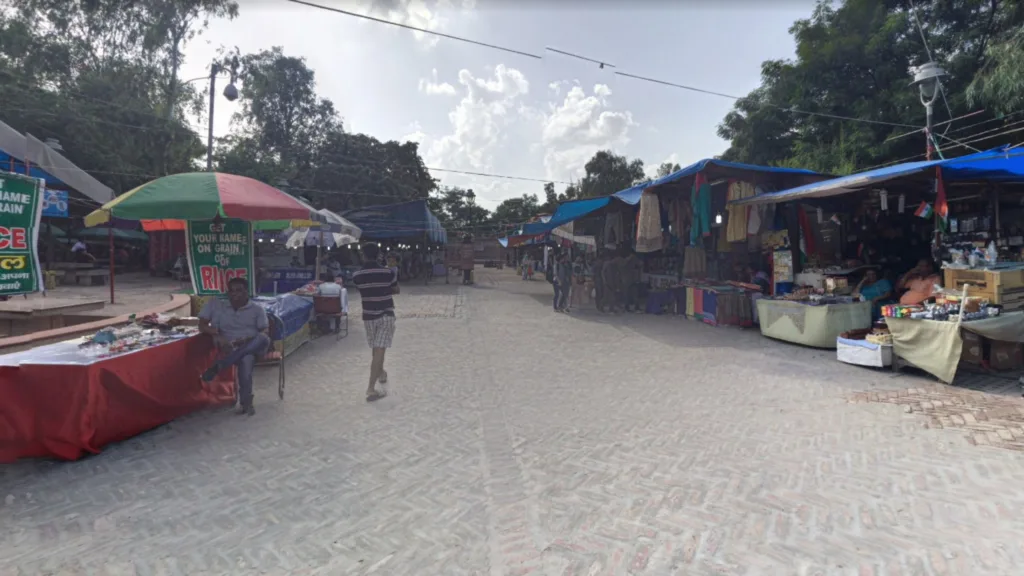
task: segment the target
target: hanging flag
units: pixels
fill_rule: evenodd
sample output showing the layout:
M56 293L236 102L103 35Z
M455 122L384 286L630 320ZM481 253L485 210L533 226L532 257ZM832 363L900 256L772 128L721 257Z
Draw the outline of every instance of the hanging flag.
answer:
M888 204L888 195L887 190L883 189L880 192L880 207L882 211L889 211Z
M838 214L836 213L831 216L830 221L834 223L837 227L841 225L841 221Z
M932 206L926 202L921 202L914 214L915 216L926 219L932 216L933 212Z
M905 196L904 194L900 194L898 198L898 212L899 214L903 214L905 209Z
M822 208L817 208L817 221L818 225L823 223L823 212Z
M948 228L948 221L949 211L941 168L936 166L936 174L935 185L936 197L934 210L938 220L937 224L944 233Z

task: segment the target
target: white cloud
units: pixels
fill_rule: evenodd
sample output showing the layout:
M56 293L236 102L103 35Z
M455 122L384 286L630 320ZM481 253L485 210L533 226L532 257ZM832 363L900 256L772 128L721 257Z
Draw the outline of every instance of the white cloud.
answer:
M548 179L564 180L582 175L585 163L599 150L620 148L629 142L629 129L637 125L629 111L616 111L609 109L609 101L612 91L607 85L599 84L594 87L593 95L588 96L582 87L574 86L568 91L560 104L551 104L549 113L543 118L541 141L545 150L544 161Z
M436 69L432 69L432 80L419 79L418 89L428 95L439 95L454 96L456 92L455 88L450 84L446 82L438 82L438 74Z
M458 73L458 82L465 95L448 116L452 126L452 132L432 142L426 155L427 165L439 165L452 168L485 171L493 167L495 151L506 138L505 129L513 122L517 112L522 108L521 98L529 92L529 84L525 76L516 69L498 65L488 77L476 77L469 70L463 69Z
M459 2L451 0L358 0L352 4L344 7L355 12L430 31L439 31L445 27L448 21L439 14L440 10L462 9L471 10L475 8L475 0L463 0ZM441 39L437 36L413 30L412 35L425 46L432 47ZM397 32L409 33L393 27L388 27ZM381 26L377 22L373 26Z
M399 141L404 142L409 141L421 144L426 140L427 136L423 130L419 122L414 122L409 128L410 132L401 137Z

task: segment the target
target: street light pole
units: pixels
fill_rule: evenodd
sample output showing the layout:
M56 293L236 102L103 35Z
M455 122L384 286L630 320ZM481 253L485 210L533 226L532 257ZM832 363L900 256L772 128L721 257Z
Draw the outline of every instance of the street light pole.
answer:
M208 132L207 153L207 161L206 170L211 173L212 170L213 158L214 116L216 89L216 78L221 69L220 65L215 62L211 65L209 92Z
M224 70L224 66L215 61L211 66L209 79L210 83L209 90L209 101L207 155L207 166L206 168L208 172L213 170L214 113L215 111L216 89L216 77ZM239 93L235 83L237 79L239 63L236 56L228 64L230 76L229 84L225 88L223 94L226 99L230 102L234 101L238 99Z
M925 129L926 141L926 160L931 160L934 149L933 131L933 110L934 104L941 93L941 78L947 74L936 62L928 62L912 70L915 76L910 86L917 86L919 90L919 96L922 104L926 109L926 125Z

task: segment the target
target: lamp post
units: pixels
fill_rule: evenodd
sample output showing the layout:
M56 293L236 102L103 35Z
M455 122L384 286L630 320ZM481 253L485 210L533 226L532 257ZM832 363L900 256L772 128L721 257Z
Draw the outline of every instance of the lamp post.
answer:
M216 77L225 69L220 63L214 62L211 66L210 74L209 78L210 82L209 91L209 109L207 155L207 171L212 171L213 158L214 117L216 94ZM239 95L237 87L234 85L237 79L238 59L234 56L229 65L230 81L223 91L223 95L229 102L237 100Z
M932 137L933 115L933 105L941 93L941 78L947 75L943 68L934 62L928 62L912 69L914 78L910 85L918 87L920 100L926 109L926 125L925 129L926 141L926 160L931 160L934 146Z

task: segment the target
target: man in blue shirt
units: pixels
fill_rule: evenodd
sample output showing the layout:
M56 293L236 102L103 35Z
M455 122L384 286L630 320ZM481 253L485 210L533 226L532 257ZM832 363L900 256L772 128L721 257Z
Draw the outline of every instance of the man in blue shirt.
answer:
M262 307L250 300L247 280L240 278L234 278L228 281L228 299L213 299L205 305L200 313L200 331L213 337L215 345L224 355L202 374L202 379L207 382L212 381L222 370L236 365L239 391L239 415L251 415L255 413L253 405L253 375L256 359L267 351L271 343L268 333L269 324L266 312Z

